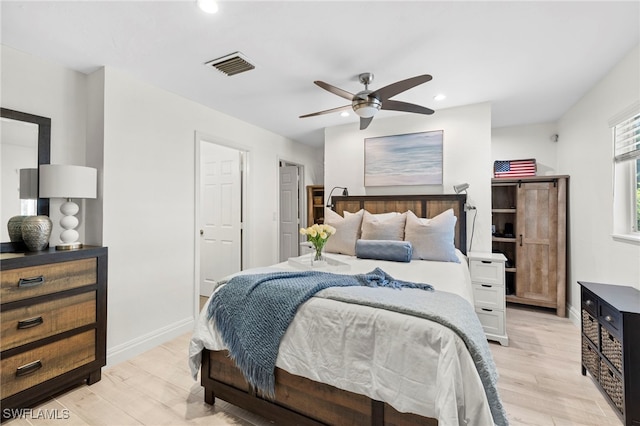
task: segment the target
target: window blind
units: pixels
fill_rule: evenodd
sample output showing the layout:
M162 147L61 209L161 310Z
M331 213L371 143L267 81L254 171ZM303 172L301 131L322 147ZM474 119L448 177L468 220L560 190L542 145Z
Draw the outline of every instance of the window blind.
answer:
M640 158L640 111L629 118L626 119L614 126L614 131L615 161L618 162Z

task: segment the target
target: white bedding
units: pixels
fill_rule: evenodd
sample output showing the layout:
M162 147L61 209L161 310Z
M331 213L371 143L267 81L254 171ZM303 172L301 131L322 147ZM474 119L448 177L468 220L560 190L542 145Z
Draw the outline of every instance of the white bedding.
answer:
M439 419L439 425L475 425L484 426L493 424L489 406L479 377L472 359L461 338L447 328L434 322L404 314L322 298L321 292L300 307L295 318L282 339L276 365L288 372L388 403L400 412L408 412ZM378 261L333 254L328 255L350 265L350 270L333 272L351 274L365 273L379 267L396 279L432 284L436 290L452 292L466 299L473 305L472 289L466 259L458 252L461 263L420 261L415 259L409 263ZM196 324L190 345L190 366L195 379L200 365L200 353L202 349L219 350L226 349L213 325L206 317L208 301ZM241 273L252 273L295 269L285 262L272 267L248 270ZM414 298L424 297L424 290L405 288L401 290L381 289L394 298L394 292L411 292Z

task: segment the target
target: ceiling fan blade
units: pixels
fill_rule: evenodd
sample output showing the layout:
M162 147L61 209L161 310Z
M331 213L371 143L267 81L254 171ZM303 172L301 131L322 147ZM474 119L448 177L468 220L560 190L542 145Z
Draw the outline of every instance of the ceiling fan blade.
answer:
M384 101L400 93L423 83L430 81L433 77L431 75L425 74L397 82L386 86L382 88L378 89L370 94L382 101Z
M390 100L386 100L382 102L381 109L415 113L425 114L429 115L434 113L434 110L418 105L400 101Z
M368 118L361 117L360 120L360 130L363 130L367 128L373 119L373 116Z
M308 114L300 116L299 118L304 118L321 115L352 109L352 105L346 105L344 106L343 106L331 109L313 113Z
M342 89L336 87L324 82L320 81L314 81L315 84L320 87L334 94L346 99L350 101L352 100L354 95L353 94Z

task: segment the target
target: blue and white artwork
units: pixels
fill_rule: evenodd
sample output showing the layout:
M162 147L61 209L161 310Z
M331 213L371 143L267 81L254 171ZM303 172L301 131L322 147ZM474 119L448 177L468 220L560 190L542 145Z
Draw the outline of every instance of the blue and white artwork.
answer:
M365 171L364 182L365 186L427 185L443 185L443 130L417 133L370 138L365 138Z

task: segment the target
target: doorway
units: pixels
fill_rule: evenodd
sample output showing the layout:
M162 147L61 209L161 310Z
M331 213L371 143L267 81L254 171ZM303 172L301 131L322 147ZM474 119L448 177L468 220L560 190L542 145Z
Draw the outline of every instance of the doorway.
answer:
M296 257L299 255L300 245L299 229L302 223L301 220L304 196L303 186L304 167L301 165L281 160L279 163L279 261L282 262L291 257Z
M228 275L241 271L243 267L243 256L245 235L243 234L244 202L246 180L245 176L247 151L236 147L220 143L214 138L207 137L196 133L196 230L197 234L196 251L196 275L199 287L199 294L207 297L211 295L215 282Z

